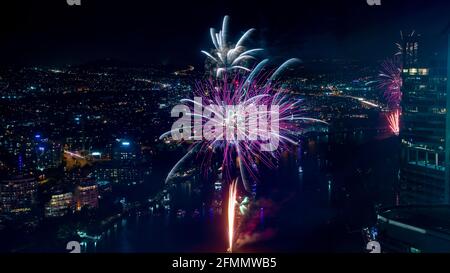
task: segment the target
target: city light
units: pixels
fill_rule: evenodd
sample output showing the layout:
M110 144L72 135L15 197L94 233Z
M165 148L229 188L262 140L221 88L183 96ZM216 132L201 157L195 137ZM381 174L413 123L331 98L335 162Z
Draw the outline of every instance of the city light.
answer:
M159 0L93 4L83 0L78 5L48 3L44 0L30 6L13 0L2 6L0 56L0 253L112 253L117 252L146 253L144 268L191 272L208 272L222 266L223 271L285 271L289 268L307 268L304 260L275 253L341 252L360 253L450 253L450 92L449 1L404 0L400 1L358 0L353 1L267 0L272 3L257 1L175 1ZM45 267L60 269L50 256ZM76 268L95 270L83 262ZM118 257L125 270L131 271L127 263ZM152 252L165 255L154 260ZM177 269L172 260L183 266ZM293 267L285 263L294 259Z
M77 158L84 159L85 159L85 157L80 155L77 153L72 152L68 151L65 150L64 153Z

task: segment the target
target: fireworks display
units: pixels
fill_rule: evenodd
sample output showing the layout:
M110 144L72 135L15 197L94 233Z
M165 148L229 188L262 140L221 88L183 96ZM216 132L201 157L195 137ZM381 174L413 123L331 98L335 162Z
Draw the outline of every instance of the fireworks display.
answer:
M404 52L404 48L405 34L404 36L403 31L400 31L400 37L401 39L399 43L396 43L397 51L395 55L402 55ZM406 37L407 39L414 36L416 34L414 30L409 34L406 34ZM413 45L416 46L417 48L417 45Z
M283 72L300 61L294 58L285 62L274 70L268 69L269 59L264 59L251 69L242 65L247 59L256 59L251 54L263 49L254 49L246 50L242 44L255 29L249 29L234 46L228 42L228 26L229 16L224 17L222 29L217 34L214 28L210 30L211 38L215 47L212 54L202 51L213 63L212 74L216 76L196 83L194 90L194 99L183 99L179 111L172 112L172 117L181 115L187 119L180 118L182 125L171 130L161 135L159 139L170 138L187 142L191 144L189 151L175 165L169 173L166 179L167 183L185 163L194 156L201 161L201 169L206 172L210 171L219 157L221 161L220 169L224 182L232 181L229 185L228 216L228 229L229 251L233 251L233 246L237 181L241 180L244 188L248 193L252 193L252 182L258 182L258 164L263 164L270 168L276 168L282 152L289 150L291 146L297 144L301 125L306 122L318 122L327 123L320 120L300 116L301 110L301 99L294 99L283 89L279 87L277 80Z
M400 129L399 123L400 119L400 112L399 110L395 110L387 115L387 119L389 127L392 133L396 135L399 135Z
M228 235L229 245L228 252L232 252L233 250L233 246L235 218L235 211L237 192L237 183L238 182L234 181L230 184L229 188L228 203Z
M203 169L207 170L211 163L213 154L222 152L222 164L221 169L225 179L229 181L236 176L235 170L239 170L238 174L241 178L247 191L251 190L247 177L257 180L257 161L274 168L281 150L285 150L288 143L296 144L295 129L299 120L310 121L320 121L299 116L301 100L293 101L283 92L275 88L277 78L288 68L300 60L294 59L287 60L272 73L265 72L268 59L263 60L251 70L236 64L254 56L247 55L263 49L245 50L242 44L255 29L248 30L233 46L228 41L228 27L229 17L225 15L221 29L218 33L213 29L209 30L215 49L215 57L205 51L203 51L215 64L216 78L197 83L194 96L200 98L201 102L190 99L184 99L180 102L191 104L190 108L194 114L188 113L198 119L193 124L188 125L183 129L193 129L198 133L203 130L194 125L214 127L217 132L212 138L192 137L187 139L193 143L189 151L172 169L167 177L166 182L170 179L183 164L187 160L194 154L202 158ZM263 113L270 126L258 128L258 124L259 116L255 119L252 115L245 117L245 111L252 107L258 109L266 107ZM266 140L276 139L277 145L272 152L261 152L261 145L267 145ZM249 128L257 128L257 135L266 137L262 140L254 138ZM216 128L236 128L235 136L230 136L230 130L223 131ZM174 130L162 134L160 138L170 137ZM248 71L248 75L237 73L235 69ZM212 107L212 105L219 106L235 106L235 110L225 107ZM238 124L247 124L247 129L240 128ZM270 119L266 118L276 112Z
M382 68L379 75L379 86L384 92L384 96L386 99L390 108L394 108L395 109L399 108L402 97L401 86L402 88L402 66L400 61L397 57L393 59L388 59L382 63Z
M403 86L402 73L403 67L401 57L406 52L404 48L405 40L415 35L414 30L412 33L405 36L400 32L401 39L400 43L396 43L397 48L398 50L394 58L385 60L382 64L378 79L378 87L383 90L383 94L387 102L388 107L391 111L386 116L386 120L390 131L395 135L399 135L400 129L401 102L402 98L402 84ZM411 46L417 46L416 44Z
M258 180L257 161L271 168L276 167L276 162L281 152L289 149L289 144L297 144L299 125L303 122L324 122L320 120L300 116L301 110L301 99L293 100L284 92L276 87L276 77L291 64L296 61L292 59L284 63L269 77L262 75L264 66L267 60L262 61L247 77L236 76L232 78L214 79L197 83L195 97L201 98L201 104L198 100L182 99L182 103L189 103L192 110L189 115L199 118L199 129L195 130L198 134L203 128L204 133L213 127L214 134L198 138L191 136L188 140L194 142L190 150L175 166L169 174L166 181L170 179L182 164L186 160L194 153L201 157L203 169L207 170L215 153L222 153L222 173L225 179L229 181L236 176L235 170L237 169L246 190L250 193L251 187L248 176L254 181ZM264 151L262 147L276 144L271 151ZM164 133L160 138L168 137L174 130ZM261 126L261 119L266 121L266 126ZM254 133L264 138L255 138ZM251 114L259 112L257 116ZM230 108L225 106L235 106ZM255 132L252 128L257 128Z
M228 37L229 23L229 16L225 16L222 25L222 29L218 32L213 28L210 29L210 33L211 39L215 48L212 53L202 50L201 52L206 55L211 62L214 68L216 77L220 77L229 71L237 70L237 71L241 70L249 72L251 70L245 66L245 62L251 59L255 59L254 54L263 50L262 48L246 49L243 45L244 43L255 30L253 28L246 31L240 38L236 44L231 44Z

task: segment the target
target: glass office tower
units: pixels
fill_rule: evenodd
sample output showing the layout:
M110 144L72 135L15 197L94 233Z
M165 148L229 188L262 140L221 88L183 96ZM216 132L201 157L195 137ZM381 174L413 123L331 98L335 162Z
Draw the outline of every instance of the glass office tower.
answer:
M420 55L420 35L414 34L404 38L403 49L403 73L401 130L400 134L401 140L400 199L401 204L440 204L449 203L449 177L446 173L446 149L447 95L447 76L446 57L438 56L424 64Z

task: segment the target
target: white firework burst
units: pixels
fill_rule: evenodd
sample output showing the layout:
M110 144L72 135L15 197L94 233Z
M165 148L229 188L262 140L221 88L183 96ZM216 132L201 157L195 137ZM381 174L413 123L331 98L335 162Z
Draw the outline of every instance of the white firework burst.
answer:
M211 53L203 50L201 52L207 56L212 63L214 67L216 77L220 77L230 71L240 70L250 72L249 68L245 66L245 61L256 59L254 55L255 53L264 50L260 48L248 49L243 44L255 30L254 28L247 30L239 39L235 44L231 43L228 38L228 34L229 16L227 15L223 18L222 28L218 33L214 28L210 28L210 36L215 48Z

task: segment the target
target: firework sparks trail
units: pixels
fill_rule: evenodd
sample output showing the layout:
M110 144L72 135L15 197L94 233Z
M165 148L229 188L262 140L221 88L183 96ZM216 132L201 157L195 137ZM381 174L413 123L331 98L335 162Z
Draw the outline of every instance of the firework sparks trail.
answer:
M235 227L235 211L237 192L237 183L238 182L234 181L230 184L229 188L228 205L228 233L229 245L228 252L232 252L233 250L234 229Z
M400 61L397 57L393 59L389 59L383 62L382 66L382 70L380 71L378 83L379 88L384 90L384 96L388 103L391 108L399 108L402 97L402 93L401 89L402 85L402 66Z
M215 68L215 73L216 77L220 77L230 71L252 71L247 67L245 66L245 62L256 58L252 55L264 49L259 48L251 49L246 49L243 45L249 37L255 30L252 28L246 31L240 38L236 44L229 43L228 32L229 26L229 16L225 16L222 25L222 29L218 33L214 28L210 28L210 33L211 39L215 48L212 53L202 50L201 52L207 56Z
M405 34L404 36L403 31L400 31L400 39L401 39L399 43L396 43L397 51L395 55L403 55L404 53L405 47L404 49L405 38ZM414 30L409 34L406 34L406 38L408 39L412 37L416 34Z
M400 112L399 110L395 110L395 111L388 114L387 117L388 124L390 129L393 134L398 135L399 135L400 129L399 123L400 119Z

